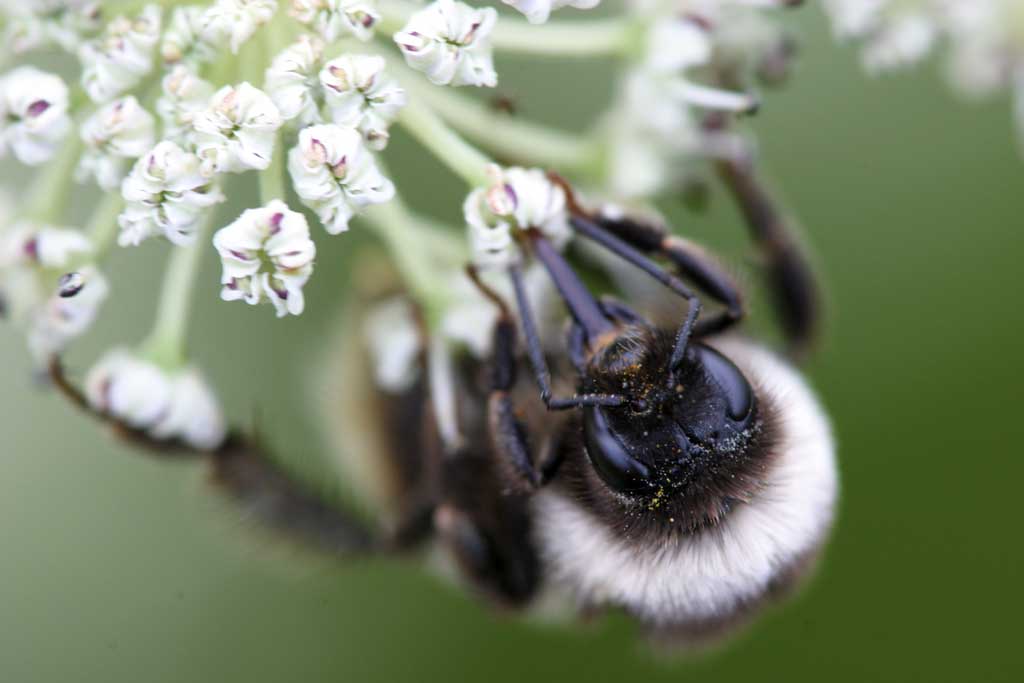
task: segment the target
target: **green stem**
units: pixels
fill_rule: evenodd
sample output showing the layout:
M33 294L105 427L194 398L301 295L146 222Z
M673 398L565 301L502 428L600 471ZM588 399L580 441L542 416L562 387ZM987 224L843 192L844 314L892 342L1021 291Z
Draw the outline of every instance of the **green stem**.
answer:
M598 55L619 55L628 53L632 49L637 33L632 19L616 18L576 21L565 20L536 25L515 17L501 16L489 40L495 49L515 53L538 55L556 55L574 57L588 57ZM380 26L381 31L390 33L403 29L412 14L423 8L405 0L378 0L377 4L383 17Z
M102 200L95 208L86 227L85 231L93 245L93 254L95 258L99 259L107 252L114 242L119 226L117 219L124 206L123 196L118 192L112 192L106 194Z
M500 116L483 103L442 88L413 82L409 79L403 83L415 98L427 104L446 120L475 142L489 149L501 157L531 165L549 166L564 172L585 170L594 164L597 154L596 145L580 137L531 122Z
M74 174L83 146L75 124L67 137L58 154L33 181L33 188L22 212L24 218L45 223L59 222L62 218L61 209L67 204L66 197L70 191Z
M185 346L192 295L203 253L207 245L207 235L214 214L211 210L197 233L195 243L186 247L177 246L173 247L162 286L157 315L152 331L141 347L141 353L151 361L167 370L174 370L184 366L186 357Z
M286 201L285 164L285 151L280 131L275 137L274 147L268 168L258 173L260 198L264 207L274 200Z
M398 120L414 137L472 187L486 185L488 180L485 170L492 161L485 155L467 142L447 125L432 109L420 102L412 100L399 113Z
M361 216L385 245L406 286L414 297L423 307L428 324L432 327L438 322L450 299L445 272L468 259L463 249L446 233L429 228L405 206L400 197L396 197L387 203L369 207Z

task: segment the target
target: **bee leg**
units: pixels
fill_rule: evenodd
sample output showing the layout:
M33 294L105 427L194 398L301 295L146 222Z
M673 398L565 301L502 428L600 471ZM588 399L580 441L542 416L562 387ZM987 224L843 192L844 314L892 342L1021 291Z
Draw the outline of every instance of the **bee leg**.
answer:
M526 343L527 354L545 405L549 410L563 410L586 406L599 406L621 405L624 401L623 397L612 394L576 394L570 397L554 397L551 386L551 374L544 356L544 352L530 303L526 294L521 268L514 263L508 270L513 286L520 314L520 319ZM560 263L560 257L555 254L552 247L544 238L535 236L533 240L538 255L544 262L561 290L567 283L560 278L576 278L570 271L552 268L550 259L557 257ZM594 315L599 315L608 328L613 328L596 300L592 304ZM563 289L563 296L569 291L578 292L580 296L591 296L582 290L582 283L573 282L571 288ZM584 336L589 336L591 328L577 318L575 326L584 328ZM574 302L566 297L567 302L572 309ZM587 301L587 308L591 307Z
M516 362L514 351L516 333L515 324L510 317L503 315L495 325L493 336L493 348L491 386L488 402L488 428L492 447L502 463L512 470L513 478L530 490L538 488L542 484L540 472L536 468L523 425L516 415L510 394L516 378Z
M300 541L318 550L337 555L353 555L364 554L382 549L383 543L369 526L347 511L334 504L330 504L302 485L271 460L263 449L249 439L233 435L220 448L210 454L211 478L214 485L241 507L244 512L268 528Z
M637 221L629 218L614 218L598 216L595 221L601 228L642 253L663 257L671 263L681 275L687 278L701 291L725 306L724 310L700 322L695 331L696 336L705 336L723 331L741 321L745 314L741 289L724 267L701 247L688 240L669 233L662 227L653 223ZM621 254L610 245L606 244L613 252Z
M670 363L670 370L676 369L682 360L688 343L691 337L709 333L706 329L698 326L697 322L702 308L701 303L695 293L678 277L670 273L649 258L638 249L605 229L591 218L578 212L571 217L571 223L577 232L594 241L649 275L689 303L688 312L678 330Z
M465 577L478 589L500 604L507 606L521 606L533 597L539 583L539 564L534 550L527 540L529 536L528 518L523 509L514 508L488 511L477 509L472 512L461 508L451 500L438 505L434 515L434 527L440 541L452 553ZM503 513L502 519L491 517L495 513Z
M816 339L820 322L820 291L814 271L793 225L757 175L749 162L721 160L716 164L719 175L738 203L753 238L765 258L765 275L779 320L793 355L801 355Z
M215 450L201 450L179 441L160 440L121 422L111 415L94 410L80 389L68 379L59 357L53 356L49 363L49 373L54 386L68 400L83 412L110 425L117 436L149 455L194 460L205 460L210 467L212 483L259 522L276 531L302 541L318 550L346 556L383 550L386 544L371 527L342 507L330 504L288 475L254 439L233 431Z

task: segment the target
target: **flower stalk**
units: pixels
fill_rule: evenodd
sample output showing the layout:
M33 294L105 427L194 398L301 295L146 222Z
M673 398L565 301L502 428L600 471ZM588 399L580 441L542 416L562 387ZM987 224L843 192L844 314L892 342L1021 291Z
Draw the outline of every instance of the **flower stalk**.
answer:
M203 255L207 250L207 241L212 223L212 213L204 221L198 230L196 243L189 246L172 247L170 258L165 272L156 316L152 330L142 346L142 355L158 366L169 371L183 367L186 362L186 342L190 310L195 286Z

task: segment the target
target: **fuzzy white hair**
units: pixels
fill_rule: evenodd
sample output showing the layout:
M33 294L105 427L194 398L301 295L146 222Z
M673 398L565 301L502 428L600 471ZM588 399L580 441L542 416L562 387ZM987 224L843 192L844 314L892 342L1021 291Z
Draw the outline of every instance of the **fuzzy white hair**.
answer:
M838 490L834 445L829 423L814 394L795 370L765 349L745 340L729 339L712 344L735 363L761 392L767 392L779 408L778 433L773 447L779 450L767 473L764 487L747 503L737 505L717 527L671 540L660 546L644 548L616 536L614 532L564 492L551 488L540 492L535 499L536 539L549 574L586 604L620 606L650 623L666 625L725 621L766 594L776 579L795 568L820 545L830 526Z

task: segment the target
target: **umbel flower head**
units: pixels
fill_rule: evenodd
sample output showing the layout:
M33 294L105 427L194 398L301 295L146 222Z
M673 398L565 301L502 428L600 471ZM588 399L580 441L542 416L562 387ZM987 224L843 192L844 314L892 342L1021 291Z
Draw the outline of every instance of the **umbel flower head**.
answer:
M159 39L162 17L160 8L156 5L147 5L137 17L118 16L110 22L99 37L82 45L78 53L83 68L82 84L89 96L94 102L103 103L133 88L153 69L154 59L153 51Z
M27 222L19 222L0 238L0 298L5 304L6 314L27 336L30 350L37 363L43 363L49 354L62 352L70 342L85 332L90 327L109 291L107 280L91 262L93 246L86 236L77 230Z
M493 8L476 9L456 0L434 0L436 1L411 16L405 28L393 37L402 51L409 66L424 73L431 82L440 85L494 87L497 83L497 75L493 65L492 50L489 39L498 16Z
M238 173L253 169L262 170L269 166L273 153L275 133L284 124L280 112L268 95L246 81L236 86L225 86L213 95L207 107L193 116L192 125L194 130L193 139L197 153L202 162L203 173L208 176L223 172Z
M226 424L219 404L213 391L198 370L189 367L168 371L136 353L123 348L116 348L107 353L89 372L85 386L87 399L96 411L115 418L159 440L178 440L191 447L203 450L212 450L222 443L226 435Z
M121 230L118 242L121 246L136 246L149 237L161 235L177 245L191 245L206 209L224 200L223 194L200 170L200 161L197 156L184 150L173 142L163 141L138 160L132 171L122 184L122 192L126 205L118 220Z
M373 30L381 16L372 0L291 0L291 15L304 24L316 31L328 42L332 42L345 35L350 35L365 41L373 38Z
M276 56L266 72L264 89L277 107L284 121L294 121L299 125L303 126L321 122L320 105L323 99L319 81L319 73L322 61L324 45L322 40L316 37L304 35L295 43Z
M345 55L327 63L319 75L331 120L337 125L358 129L363 135L367 146L376 151L386 148L389 137L388 129L406 102L406 93L385 71L385 60L377 55Z
M493 165L488 168L490 186L473 190L466 199L463 209L466 222L469 228L469 238L475 263L481 268L506 266L517 258L512 237L512 230L537 229L558 248L563 248L571 236L564 191L547 177L541 169L505 168Z
M278 317L301 314L304 309L304 298L302 289L312 274L316 248L310 237L308 225L302 213L291 211L281 200L274 200L265 207L247 210L234 222L216 233L213 242L220 256L223 269L221 297L227 301L241 300L253 305L266 301L273 303Z
M298 146L292 149L289 159L289 168L296 192L305 205L315 211L329 234L337 234L348 230L350 219L366 206L390 201L395 193L394 184L382 174L359 132L353 128L329 124L308 127L300 133Z
M137 159L151 149L155 141L155 121L153 115L143 108L133 95L112 101L98 110L82 124L81 134L86 150L80 162L78 174L81 180L93 176L100 188L109 191L118 188L125 174L125 168L131 160Z
M68 88L59 77L30 66L21 66L0 77L0 158L5 157L9 149L23 164L39 165L52 157L58 144L63 140L70 128L70 119L68 115Z

